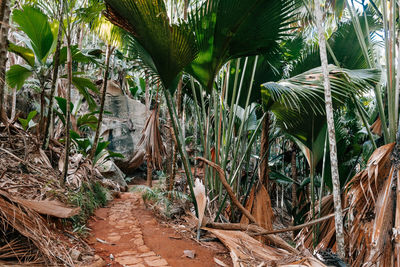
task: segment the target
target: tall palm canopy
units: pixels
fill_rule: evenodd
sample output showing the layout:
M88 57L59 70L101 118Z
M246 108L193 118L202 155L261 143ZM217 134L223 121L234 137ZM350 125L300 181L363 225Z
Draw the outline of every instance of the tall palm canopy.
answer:
M165 86L171 88L172 83L178 74L186 67L186 71L198 79L200 83L208 89L212 88L215 76L220 69L228 60L240 57L255 55L263 53L276 53L278 49L278 41L285 36L290 28L291 19L295 8L295 2L291 0L273 0L269 1L257 0L246 1L238 0L211 0L192 10L190 14L188 23L181 21L179 25L171 25L167 15L166 9L163 0L141 0L137 1L131 0L106 0L107 8L106 16L114 23L132 33L138 43L145 51L138 51L143 54L147 51L151 57L151 61L147 61L148 65L158 72Z
M173 88L173 83L178 75L183 69L187 65L196 57L197 52L194 35L185 23L178 25L171 25L167 13L163 0L139 0L135 1L131 0L106 0L107 8L106 15L112 22L128 31L135 37L136 47L141 56L142 60L145 58L146 64L153 72L158 73L161 80L166 88Z

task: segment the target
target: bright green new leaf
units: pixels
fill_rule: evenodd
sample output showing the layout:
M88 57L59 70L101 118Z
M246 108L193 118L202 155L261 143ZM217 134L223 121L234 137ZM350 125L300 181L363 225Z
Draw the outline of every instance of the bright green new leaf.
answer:
M32 70L29 69L23 66L17 64L10 67L6 74L6 79L7 83L11 88L15 88L18 90L20 90L24 84L27 79L33 74Z
M22 10L16 9L13 12L12 18L14 22L18 24L19 28L28 36L30 40L30 44L29 44L39 60L43 63L45 62L53 46L54 39L55 39L49 22L47 16L43 14L40 10L30 6L24 6Z
M19 46L11 42L9 42L8 49L9 52L12 52L20 56L32 67L34 67L35 63L35 57L34 53L31 49L21 46Z

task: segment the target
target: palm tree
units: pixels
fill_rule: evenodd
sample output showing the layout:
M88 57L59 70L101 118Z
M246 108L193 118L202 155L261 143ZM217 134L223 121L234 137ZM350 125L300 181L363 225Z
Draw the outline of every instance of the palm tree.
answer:
M324 81L324 89L326 113L327 119L329 142L332 177L333 189L333 195L335 210L335 221L337 252L340 258L344 259L346 255L345 253L344 232L343 225L342 206L341 201L340 184L338 168L337 154L336 143L335 128L333 114L333 109L331 87L328 66L328 59L326 49L326 42L323 24L322 12L320 8L321 3L316 1L314 7L316 19L316 23L318 30L321 64ZM314 195L314 191L310 194Z
M106 0L107 6L107 15L112 22L124 28L133 34L142 60L153 73L157 73L157 78L162 81L167 103L179 149L184 165L190 188L193 197L193 181L189 162L183 145L181 133L178 127L171 97L171 93L175 91L180 72L186 67L186 71L193 75L209 92L212 90L215 76L224 64L231 59L258 54L269 51L273 54L277 46L277 40L282 37L287 29L294 6L293 1L278 0L265 2L255 0L250 3L243 1L233 1L219 0L209 1L194 10L189 16L189 25L196 32L196 36L184 22L179 25L170 25L163 1L134 1L126 0L122 1ZM260 29L257 34L252 33L254 28ZM204 24L208 24L207 29L202 28Z

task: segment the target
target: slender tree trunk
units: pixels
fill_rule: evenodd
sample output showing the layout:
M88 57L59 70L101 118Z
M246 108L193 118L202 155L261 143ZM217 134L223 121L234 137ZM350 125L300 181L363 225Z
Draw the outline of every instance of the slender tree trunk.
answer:
M147 160L147 185L148 187L152 187L152 169L153 171L152 165L151 154L149 153L148 152L146 156Z
M297 175L296 156L296 147L294 143L292 143L292 147L291 164L291 168L292 180L294 181L292 184L292 209L294 209L297 205L297 197L296 190L297 192L297 187L295 182L297 182Z
M344 238L343 221L341 200L340 187L340 183L338 169L337 153L334 122L330 80L329 77L328 64L326 48L326 41L324 33L323 21L323 17L321 9L322 1L315 1L315 13L318 31L319 42L321 62L322 72L323 70L324 81L327 121L329 137L331 166L333 190L333 194L335 213L336 242L337 253L343 260L345 257L345 247Z
M105 99L106 97L109 72L110 58L113 51L113 49L110 44L107 47L106 53L105 70L103 79L102 90L101 100L99 114L98 123L95 135L95 137L89 158L93 161L97 147L100 135L101 130L101 126L103 118ZM94 161L93 164L94 166Z
M149 89L150 91L149 81L150 80L146 79L145 92L145 105L147 110L150 110L150 98Z
M16 111L16 87L15 87L13 88L12 89L11 106L10 117L10 121L12 121L15 119ZM14 54L8 53L9 61L9 66L12 66L16 64L16 58Z
M66 111L65 138L65 150L64 167L62 176L63 178L63 183L65 184L68 174L69 155L70 151L70 129L71 113L71 109L70 105L71 101L72 76L72 61L71 40L71 36L67 36L67 77L68 81L67 88L67 100Z
M268 192L269 188L269 165L268 167L269 161L269 136L270 120L270 116L268 112L264 119L262 127L261 139L260 158L260 180L264 185Z
M48 113L43 144L42 146L44 150L48 150L47 149L49 145L50 137L51 134L54 114L53 108L54 102L55 88L56 90L59 68L59 61L62 39L62 26L64 14L64 9L63 4L64 2L62 0L62 5L61 10L59 26L57 39L57 43L53 61L53 66L54 66L52 78L51 89L49 99Z
M295 226L295 222L294 218L297 210L298 201L297 196L297 184L296 186L297 179L297 175L296 152L296 146L294 142L292 144L291 167L291 173L293 182L292 185L292 202L293 222L293 226ZM296 234L295 230L292 234L293 234L293 239L295 238Z
M41 80L40 83L41 92L40 97L40 118L38 130L38 137L43 137L42 135L43 133L45 116L44 112L45 108L45 94L46 84L45 77L43 76L39 79Z
M10 4L8 0L0 0L0 21L1 25L0 26L0 119L3 120L4 118L4 123L7 123L6 118L2 116L5 112L4 107L5 83L6 66L7 62L8 38L9 23L10 13Z

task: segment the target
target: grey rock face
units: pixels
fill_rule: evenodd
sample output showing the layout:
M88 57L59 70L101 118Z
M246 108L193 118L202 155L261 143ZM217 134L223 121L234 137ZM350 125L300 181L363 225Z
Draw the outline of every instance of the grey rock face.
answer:
M100 164L98 168L101 174L104 178L109 179L115 182L123 188L127 187L127 184L125 180L125 175L116 165L113 161L109 160Z
M124 155L124 159L114 159L115 162L120 169L126 173L131 173L143 163L145 154L144 148L136 146L140 140L145 123L148 117L149 113L146 109L145 105L136 100L131 99L124 95L107 95L105 103L105 111L112 113L110 114L105 114L103 119L102 134L104 140L108 140L111 144L107 147L112 151Z

